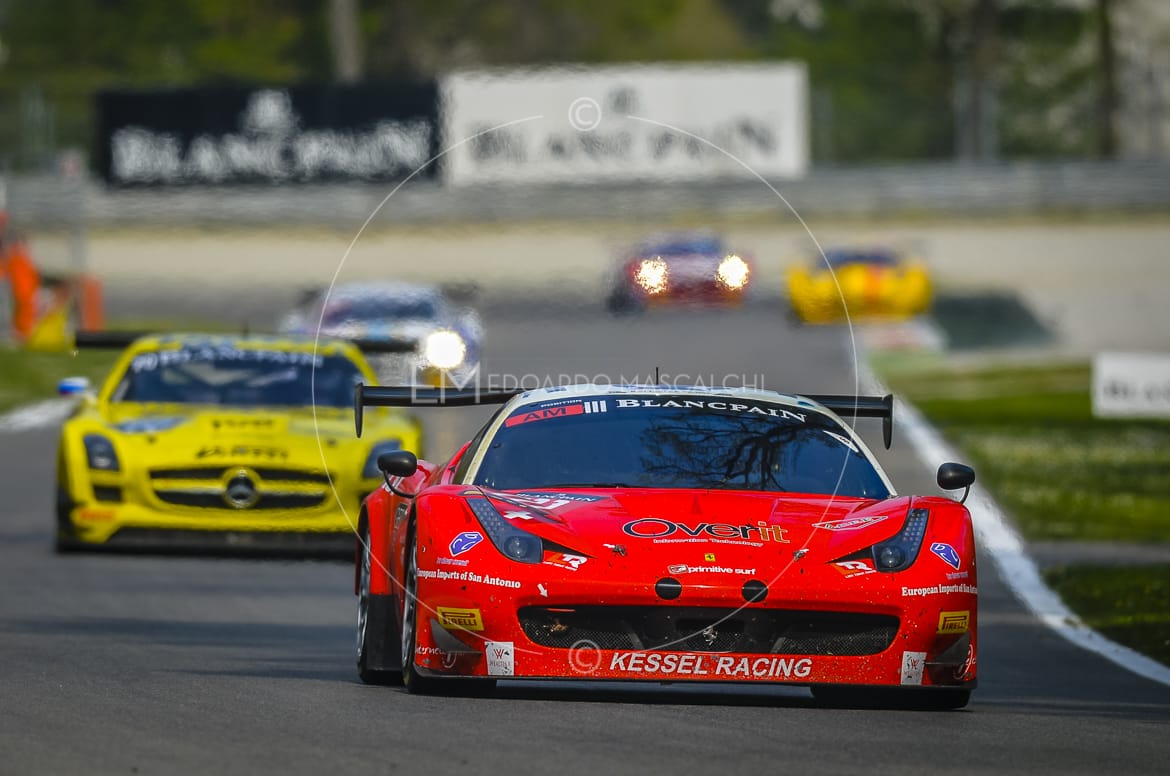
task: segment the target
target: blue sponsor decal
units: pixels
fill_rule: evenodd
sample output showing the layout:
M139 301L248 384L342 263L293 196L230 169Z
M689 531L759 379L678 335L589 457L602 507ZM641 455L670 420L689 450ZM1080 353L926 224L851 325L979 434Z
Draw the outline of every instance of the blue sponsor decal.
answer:
M451 542L449 546L449 551L452 556L457 556L471 549L483 540L482 534L478 532L463 532L455 537Z
M953 568L957 570L960 568L961 562L958 554L952 546L946 543L936 542L931 545L930 550L945 562Z

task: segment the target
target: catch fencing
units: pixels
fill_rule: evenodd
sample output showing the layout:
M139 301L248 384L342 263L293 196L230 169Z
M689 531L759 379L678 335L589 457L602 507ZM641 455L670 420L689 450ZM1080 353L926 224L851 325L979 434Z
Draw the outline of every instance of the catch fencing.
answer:
M707 181L700 183L486 184L446 187L436 181L412 180L404 185L359 183L209 186L158 189L110 187L96 178L18 177L9 181L7 203L14 224L33 229L66 229L81 222L90 227L156 227L176 225L267 226L302 224L351 229L372 216L372 225L540 220L620 219L637 220L684 218L696 221L743 217L791 218L790 206L803 217L889 217L919 214L945 216L990 216L1053 212L1112 211L1159 211L1170 208L1170 163L1116 162L977 164L938 163L813 170L800 180Z

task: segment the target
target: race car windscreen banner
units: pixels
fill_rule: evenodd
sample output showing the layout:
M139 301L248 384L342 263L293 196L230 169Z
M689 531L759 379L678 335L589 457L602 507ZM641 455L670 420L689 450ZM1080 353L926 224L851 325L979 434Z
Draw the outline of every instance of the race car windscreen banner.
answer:
M437 154L437 86L434 81L417 83L307 86L283 88L202 88L102 93L97 97L98 133L96 155L100 174L113 185L269 183L360 180L377 181L403 179ZM433 177L433 164L419 175Z

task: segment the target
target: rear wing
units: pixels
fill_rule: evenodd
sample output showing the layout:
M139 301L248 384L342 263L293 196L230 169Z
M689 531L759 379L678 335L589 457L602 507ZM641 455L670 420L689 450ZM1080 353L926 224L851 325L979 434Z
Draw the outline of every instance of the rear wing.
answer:
M354 405L355 429L358 438L362 433L364 407L432 407L439 406L456 407L495 404L502 404L526 391L522 389L508 390L486 390L474 388L455 388L407 386L369 386L359 383L355 387Z
M358 438L362 432L364 407L451 407L502 404L522 393L524 389L506 390L483 390L475 388L459 388L455 389L411 386L368 386L359 383L355 388L354 406L355 428ZM868 418L880 418L883 422L883 442L888 450L892 442L893 394L881 396L823 395L803 395L808 399L819 403L845 419Z
M883 442L886 449L890 449L892 442L893 414L894 397L892 393L881 396L828 395L804 395L805 398L815 401L847 420L861 418L880 418L882 422Z
M74 334L74 348L79 349L121 349L127 347L140 338L161 333L148 331L102 331L80 330ZM349 341L366 354L412 353L416 351L416 342L401 340L390 340L350 339ZM283 336L278 334L269 335L251 332L244 328L238 336ZM345 341L340 338L330 337L323 337L322 342ZM232 336L226 331L223 336ZM207 336L216 336L215 332Z

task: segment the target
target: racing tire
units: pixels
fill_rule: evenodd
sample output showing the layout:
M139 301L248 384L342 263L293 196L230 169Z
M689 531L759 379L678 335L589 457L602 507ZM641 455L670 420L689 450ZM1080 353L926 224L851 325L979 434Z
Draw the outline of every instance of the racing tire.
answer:
M56 529L54 539L54 551L59 554L73 553L83 549L83 544L69 537L71 526L70 515L74 506L67 490L57 485L55 497Z
M364 530L359 538L360 568L358 586L358 603L356 645L358 673L362 683L376 685L394 685L402 683L402 673L397 667L402 661L397 651L401 645L392 622L394 613L393 596L374 595L370 594L372 565L368 534Z
M936 711L961 709L969 703L972 690L963 688L939 688L921 689L899 688L865 688L834 686L819 686L811 688L815 700L833 708L882 709Z
M401 635L402 681L409 693L427 695L453 695L480 696L490 694L495 688L495 680L485 679L436 678L420 674L413 663L417 648L417 625L419 614L417 592L417 539L413 526L410 531L406 556L407 563L403 593L403 611Z

